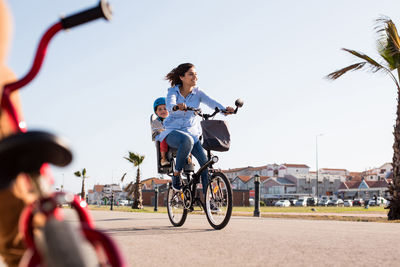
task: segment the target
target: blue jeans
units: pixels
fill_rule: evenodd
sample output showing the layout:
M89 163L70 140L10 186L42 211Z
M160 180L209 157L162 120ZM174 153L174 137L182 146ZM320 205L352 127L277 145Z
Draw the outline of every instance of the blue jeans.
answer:
M187 133L179 130L175 130L167 134L166 141L169 146L177 149L176 162L175 169L177 172L181 172L188 157L190 153L196 158L200 166L203 166L208 160L205 151L201 145L200 141L195 143L192 137ZM205 195L208 183L208 171L206 168L201 174L202 186Z

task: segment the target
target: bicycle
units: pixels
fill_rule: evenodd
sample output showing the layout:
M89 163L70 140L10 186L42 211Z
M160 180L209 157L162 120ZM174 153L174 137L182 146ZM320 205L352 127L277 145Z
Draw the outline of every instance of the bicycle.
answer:
M175 191L170 183L168 188L167 199L167 208L169 219L173 226L180 227L185 223L188 213L194 211L195 204L205 211L208 222L214 229L219 230L224 228L229 222L232 212L232 201L233 201L231 184L228 178L221 172L213 168L213 164L218 162L218 157L211 154L211 150L217 150L210 146L205 147L205 140L202 146L206 148L208 161L194 173L194 164L185 164L183 171L185 177L181 191ZM206 190L205 199L203 193L197 190L197 186L200 182L201 172L208 168L209 178L209 182ZM187 110L192 111L203 119L203 122L214 118L217 113L225 113L218 108L211 114L205 114L199 109L188 107ZM172 150L167 154L171 159L171 165L165 168L159 167L159 172L163 173L167 172L171 177L173 175L174 155ZM236 108L233 114L236 114L239 108L243 106L243 101L239 99L235 101ZM204 136L204 125L202 124ZM227 149L223 149L222 151L227 151Z
M50 179L48 175L49 163L61 167L68 165L72 159L72 154L67 144L59 137L43 131L27 131L25 122L21 120L10 98L12 92L28 84L38 73L43 62L48 44L57 32L68 29L101 18L110 20L112 14L110 6L105 0L101 0L97 6L67 17L56 23L47 30L41 39L35 57L34 62L30 70L22 79L4 86L1 103L1 108L7 112L12 121L15 134L7 137L0 141L0 189L6 188L15 180L18 175L24 175L31 183L37 200L23 209L19 222L20 231L23 235L27 249L20 262L20 266L86 266L86 259L82 251L83 236L93 246L100 266L127 266L125 261L113 240L95 228L92 220L86 208L86 202L69 193L58 192L54 193L49 189L49 185L45 180ZM68 204L76 211L79 218L80 233L75 231L65 220L61 208L62 204ZM36 216L42 216L46 219L43 227L36 227L34 221Z

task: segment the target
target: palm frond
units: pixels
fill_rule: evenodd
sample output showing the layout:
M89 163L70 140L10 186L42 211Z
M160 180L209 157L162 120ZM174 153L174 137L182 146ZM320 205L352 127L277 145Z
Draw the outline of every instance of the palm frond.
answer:
M338 70L331 73L326 76L327 79L335 80L342 76L344 74L348 72L349 71L354 71L362 68L365 66L366 62L360 62Z
M387 72L387 68L373 59L367 55L363 53L355 51L350 49L343 48L341 49L359 58L364 60L364 62L359 62L333 72L327 75L326 78L329 79L333 80L337 79L347 72L352 71L363 69L368 67L370 71L374 72L374 73L382 70L386 70Z
M373 59L367 55L363 53L355 51L350 49L343 48L341 49L352 54L355 56L360 58L366 61L370 66L372 71L375 72L376 72L383 69L384 67L384 66Z
M393 70L400 67L400 39L395 25L391 19L385 16L382 16L376 20L377 24L375 28L377 32L378 36L378 40L377 44L379 53L382 57L388 64L389 69Z
M133 160L129 158L125 157L122 157L125 159L132 163L133 163Z
M145 157L145 156L137 154L132 152L128 152L129 156L129 158L125 157L123 157L129 161L134 164L135 167L140 165L143 161Z
M125 177L127 174L128 173L124 173L122 177L121 178L121 182L123 182Z
M74 171L74 175L78 177L81 177L81 175L80 171L76 171L75 173Z
M84 176L85 178L86 174L86 169L85 167L82 171L82 176Z

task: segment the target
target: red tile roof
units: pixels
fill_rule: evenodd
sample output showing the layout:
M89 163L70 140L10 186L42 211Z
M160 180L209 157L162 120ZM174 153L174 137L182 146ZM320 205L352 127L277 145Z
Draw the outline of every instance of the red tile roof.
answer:
M384 187L388 187L388 184L386 180L382 180L378 181L365 181L368 185L371 188Z
M102 192L104 187L104 185L94 185L94 191L97 192Z
M342 182L339 187L339 189L355 189L359 188L359 187L362 182L363 181L348 181L346 182ZM387 187L389 182L384 179L384 180L376 181L365 181L369 188L378 188Z
M284 166L294 168L310 168L310 167L304 164L285 164L287 163L283 164Z
M254 167L250 167L250 170L255 171L264 170L262 169L267 169L268 165L264 165L266 166Z
M350 172L348 176L347 175L347 180L354 181L361 181L362 179L362 173L360 172Z
M240 171L246 169L250 168L249 165L248 167L244 167L231 169L225 170L221 170L221 172L226 173L231 173Z
M340 190L341 189L349 189L349 188L346 183L347 182L342 182L339 187L338 189Z
M156 179L155 178L154 183L158 185L162 184L166 184L170 182L172 180L166 179Z
M252 177L253 176L236 176L245 183L247 183Z
M356 189L360 186L361 182L362 181L350 181L346 182L343 182L347 188L348 189Z

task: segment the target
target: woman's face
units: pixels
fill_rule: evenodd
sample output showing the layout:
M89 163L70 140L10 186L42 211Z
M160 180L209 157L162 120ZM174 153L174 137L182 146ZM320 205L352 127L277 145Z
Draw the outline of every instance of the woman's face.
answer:
M183 75L185 76L180 76L181 81L184 86L190 86L192 87L196 85L197 81L197 73L195 68L193 67L192 67Z

